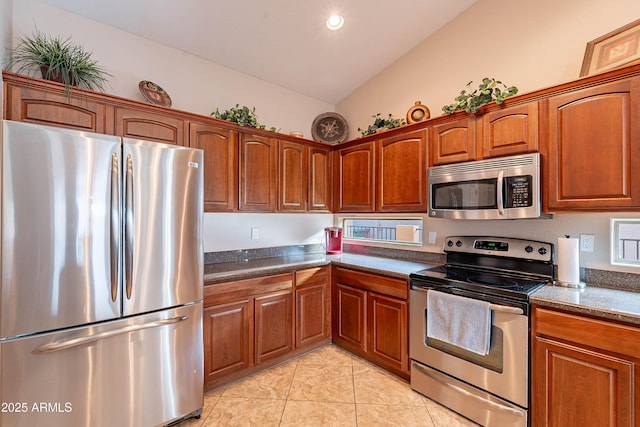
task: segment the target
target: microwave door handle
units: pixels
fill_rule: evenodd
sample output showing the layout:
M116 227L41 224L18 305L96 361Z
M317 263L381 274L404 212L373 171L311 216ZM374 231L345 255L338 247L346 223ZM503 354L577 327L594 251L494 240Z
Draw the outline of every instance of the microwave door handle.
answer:
M504 173L505 172L501 171L498 173L497 184L497 203L498 211L499 215L504 215L504 202L503 198L504 178Z

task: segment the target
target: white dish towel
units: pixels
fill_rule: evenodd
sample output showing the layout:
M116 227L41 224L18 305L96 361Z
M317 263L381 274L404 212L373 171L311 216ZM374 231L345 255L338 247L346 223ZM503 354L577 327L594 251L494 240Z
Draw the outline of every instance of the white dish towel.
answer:
M481 355L489 354L491 331L491 314L490 303L428 289L427 298L427 336L456 346Z

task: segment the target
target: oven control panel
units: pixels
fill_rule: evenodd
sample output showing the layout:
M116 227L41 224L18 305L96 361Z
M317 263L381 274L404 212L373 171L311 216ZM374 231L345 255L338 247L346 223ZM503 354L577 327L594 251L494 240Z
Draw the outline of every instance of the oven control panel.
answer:
M444 252L455 252L487 255L526 259L548 262L553 262L553 243L514 238L482 236L450 236L445 239L444 248Z

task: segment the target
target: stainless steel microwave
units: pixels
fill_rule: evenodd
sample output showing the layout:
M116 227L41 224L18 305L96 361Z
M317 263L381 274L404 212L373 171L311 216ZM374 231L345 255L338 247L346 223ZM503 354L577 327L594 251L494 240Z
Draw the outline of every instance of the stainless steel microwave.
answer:
M540 171L540 153L528 154L446 165L431 167L428 171L429 199L428 216L435 218L464 219L506 219L535 218L541 216Z

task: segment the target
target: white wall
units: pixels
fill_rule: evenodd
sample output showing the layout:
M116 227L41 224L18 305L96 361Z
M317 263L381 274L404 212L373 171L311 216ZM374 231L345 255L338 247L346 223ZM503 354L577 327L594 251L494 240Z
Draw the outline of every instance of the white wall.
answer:
M94 56L113 76L110 80L111 87L107 92L124 97L144 101L137 88L140 80L150 80L161 86L172 98L174 108L208 116L217 106L222 111L237 104L255 107L260 123L278 128L283 133L296 130L301 131L310 139L312 122L318 114L333 110L334 106L294 92L256 78L232 70L182 51L159 44L126 32L33 0L13 0L13 35L15 39L23 35L31 35L36 28L42 32L67 38L93 52Z
M404 118L408 109L418 100L430 109L432 117L440 116L442 106L450 104L470 80L476 88L483 77L494 77L509 85L517 85L521 94L573 80L578 78L587 42L599 37L640 17L640 0L549 0L527 1L499 0L479 0L464 12L337 104L335 109L349 121L350 138L358 137L357 127L366 128L372 121L371 115L392 113L395 117Z
M375 246L381 246L430 252L441 253L446 236L457 235L480 235L514 237L549 242L557 244L557 239L566 235L577 238L581 234L591 234L595 236L595 245L594 252L580 252L580 267L627 272L640 273L638 267L614 266L610 264L610 218L640 218L640 213L586 213L584 214L557 214L548 219L504 220L452 220L429 218L423 214L423 236L428 236L429 231L437 234L436 244L431 245L426 243L427 239L423 238L424 242L422 247L391 245L393 244L382 245L376 242ZM370 245L366 243L353 241L352 243ZM337 220L345 215L336 215ZM352 217L357 215L346 215Z
M11 46L12 32L12 9L13 7L12 0L0 0L0 52L4 52ZM4 97L2 81L2 77L0 75L0 106L4 105L3 97Z
M243 213L206 213L204 221L204 228L205 252L242 249L322 243L324 227L333 226L333 214L265 214ZM259 239L251 239L251 228L257 228L259 232Z
M518 87L521 94L578 79L587 42L640 18L640 0L549 0L527 1L499 0L480 0L475 4L336 105L336 111L345 116L350 125L350 138L358 136L357 127L366 128L372 121L371 115L379 112L384 115L391 113L396 117L405 117L407 111L418 99L430 109L432 117L440 116L442 106L451 103L469 81L473 79L475 88L483 77L493 77ZM444 236L458 234L482 234L511 236L557 242L557 238L564 235L595 234L595 253L581 252L580 264L584 267L639 273L638 268L614 266L609 264L609 218L624 217L639 218L640 214L587 214L557 215L551 220L483 221L459 221L426 219L424 232L435 231L439 234L437 245L425 245L422 250L441 252Z
M0 12L0 25L7 25L9 41L15 45L19 36L32 34L36 27L44 33L66 37L92 51L96 59L113 75L108 92L122 97L144 101L138 90L138 81L151 80L165 89L172 98L174 108L207 116L218 107L221 111L236 104L255 106L260 123L278 128L281 132L302 131L307 138L311 137L311 123L318 114L333 110L334 106L299 94L175 49L152 42L134 35L32 0L1 0L3 8ZM333 224L333 215L219 214L205 214L204 233L206 252L250 248L319 243L322 229ZM260 239L250 240L250 227L260 227Z

